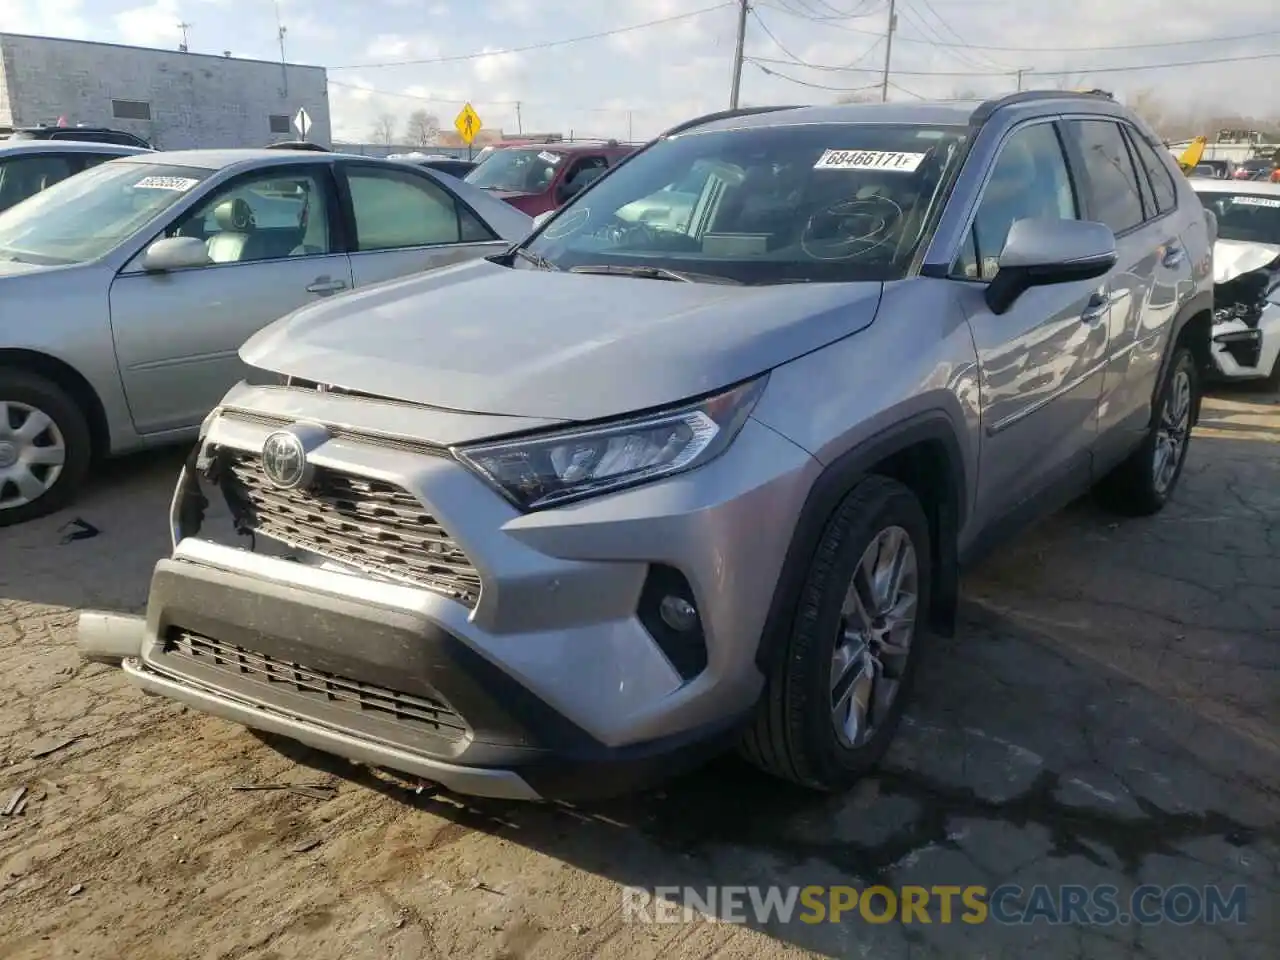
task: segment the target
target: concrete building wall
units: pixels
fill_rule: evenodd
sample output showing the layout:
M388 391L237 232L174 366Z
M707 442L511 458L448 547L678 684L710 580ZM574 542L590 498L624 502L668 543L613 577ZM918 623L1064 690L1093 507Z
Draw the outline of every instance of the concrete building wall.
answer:
M328 146L331 138L326 72L323 68L133 47L0 33L0 126L54 125L61 116L71 125L107 126L139 135L163 149L207 147L258 147L274 141L299 139L291 120L304 106L313 123L307 139ZM271 118L288 118L289 129L276 132L271 129Z

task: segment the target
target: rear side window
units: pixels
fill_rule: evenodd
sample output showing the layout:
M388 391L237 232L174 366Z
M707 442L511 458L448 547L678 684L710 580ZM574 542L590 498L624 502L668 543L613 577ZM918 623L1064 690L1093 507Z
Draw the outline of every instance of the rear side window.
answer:
M1164 163L1145 137L1134 131L1130 131L1130 141L1136 152L1139 164L1145 171L1154 194L1157 213L1162 214L1169 212L1176 207L1176 188L1168 165Z
M0 210L7 209L70 176L73 172L70 160L64 155L45 154L41 155L12 157L0 163Z
M1143 223L1144 213L1135 169L1118 124L1107 120L1073 120L1066 123L1068 135L1075 140L1083 156L1086 175L1084 184L1090 217L1106 224L1118 235Z

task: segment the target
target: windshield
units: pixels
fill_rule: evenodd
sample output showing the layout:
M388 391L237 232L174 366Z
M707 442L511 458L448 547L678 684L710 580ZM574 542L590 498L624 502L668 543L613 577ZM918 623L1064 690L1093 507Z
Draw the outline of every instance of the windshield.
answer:
M557 267L655 267L751 283L895 279L904 276L960 154L965 128L877 124L815 124L676 135L634 156L565 208L528 245L529 250Z
M104 255L185 196L187 192L213 173L209 170L161 164L114 161L102 164L58 183L0 214L0 258L49 265L84 263Z
M483 160L464 177L466 181L480 188L503 190L526 193L539 193L546 190L555 177L559 165L564 159L562 154L537 148L527 149L498 149Z
M1214 213L1218 222L1218 239L1280 245L1280 194L1265 195L1242 193L1206 193L1199 194L1202 205Z

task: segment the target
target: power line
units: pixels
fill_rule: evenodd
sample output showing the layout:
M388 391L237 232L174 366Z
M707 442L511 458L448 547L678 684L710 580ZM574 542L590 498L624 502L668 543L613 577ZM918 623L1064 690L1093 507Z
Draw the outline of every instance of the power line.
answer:
M944 18L938 13L929 0L919 0L925 11L933 17L944 30L958 41L960 47L969 50L974 50L981 59L986 61L986 64L993 68L1000 69L1008 69L1006 65L998 62L988 55L974 47ZM966 52L965 58L969 58L976 66L983 67L982 63L969 57ZM935 28L934 32L942 42L946 42L943 36ZM959 48L945 48L951 51ZM953 56L959 56L953 52Z
M732 2L722 2L711 6L684 13L600 32L521 46L439 57L408 60L375 62L335 66L328 69L370 69L401 66L413 66L470 61L487 57L536 51L600 39L689 19L732 6L737 6Z
M779 72L762 64L751 58L746 58L746 61L751 63L764 73L768 75L800 86L827 91L846 93L852 93L880 89L879 83L854 87L841 87L818 84L796 78Z
M821 4L833 13L827 14L818 13L803 0L778 0L783 6L763 0L759 5L768 7L793 17L834 26L840 26L835 21L841 21L866 18L880 12L876 9L863 11L877 0L866 0L856 9L849 11L841 11L828 3ZM822 2L822 0L810 0L810 2Z
M328 85L378 96L409 100L432 105L461 105L466 102L485 107L509 107L513 108L528 107L556 108L573 112L622 113L649 113L651 108L640 108L629 106L605 107L584 107L561 104L523 100L489 100L473 99L465 100L461 98L450 99L386 90L328 79Z
M1175 40L1130 44L1110 45L1095 45L1079 47L1044 47L1006 46L926 40L922 38L898 37L897 41L940 47L963 48L978 51L990 51L1022 54L1047 53L1070 53L1120 51L1162 48L1245 41L1280 35L1280 30L1267 30L1244 35L1221 36L1182 40ZM879 32L832 23L827 25L854 33L869 36L884 36ZM761 2L761 6L768 6L781 12L788 13L785 9Z
M1229 63L1246 62L1280 58L1280 51L1268 53L1124 66L1096 67L1081 67L1064 70L1042 70L1037 68L1034 72L1037 76L1084 76L1103 73L1121 73ZM765 64L780 64L821 71L879 73L878 69L830 65L802 64L775 59L759 57L746 58L758 66ZM893 70L895 74L910 76L958 77L1009 77L1015 70L981 72L930 71Z
M945 40L937 28L927 21L921 13L904 5L901 12L910 26L920 31L930 44L959 63L970 68L980 70L990 69L992 65L978 61L973 56L950 44ZM904 37L909 42L918 42L918 38Z

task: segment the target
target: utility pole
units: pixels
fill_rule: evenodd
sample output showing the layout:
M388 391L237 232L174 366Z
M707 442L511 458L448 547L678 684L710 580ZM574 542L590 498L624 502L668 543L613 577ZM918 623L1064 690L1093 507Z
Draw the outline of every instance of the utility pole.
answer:
M288 98L288 85L287 62L285 48L286 27L282 23L280 11L279 0L275 0L275 11L278 29L277 33L281 59L282 87L281 96Z
M886 38L886 49L881 87L882 102L887 102L890 76L893 35L896 29L896 0L889 0L888 11L888 18Z
M750 10L749 0L739 0L739 9L730 98L730 109L737 109L739 105L739 100L745 43L745 37L748 14Z
M178 29L182 32L182 41L179 48L180 52L188 52L188 31L194 24L184 21L177 24Z
M627 122L628 134L627 138L630 143L633 139L633 112L629 109L627 112Z
M1021 68L1016 71L1017 81L1017 91L1022 91L1024 87L1023 82L1024 75L1028 73L1033 72L1033 68Z
M523 133L522 120L522 106L521 101L516 101L515 108L517 123L517 133Z

